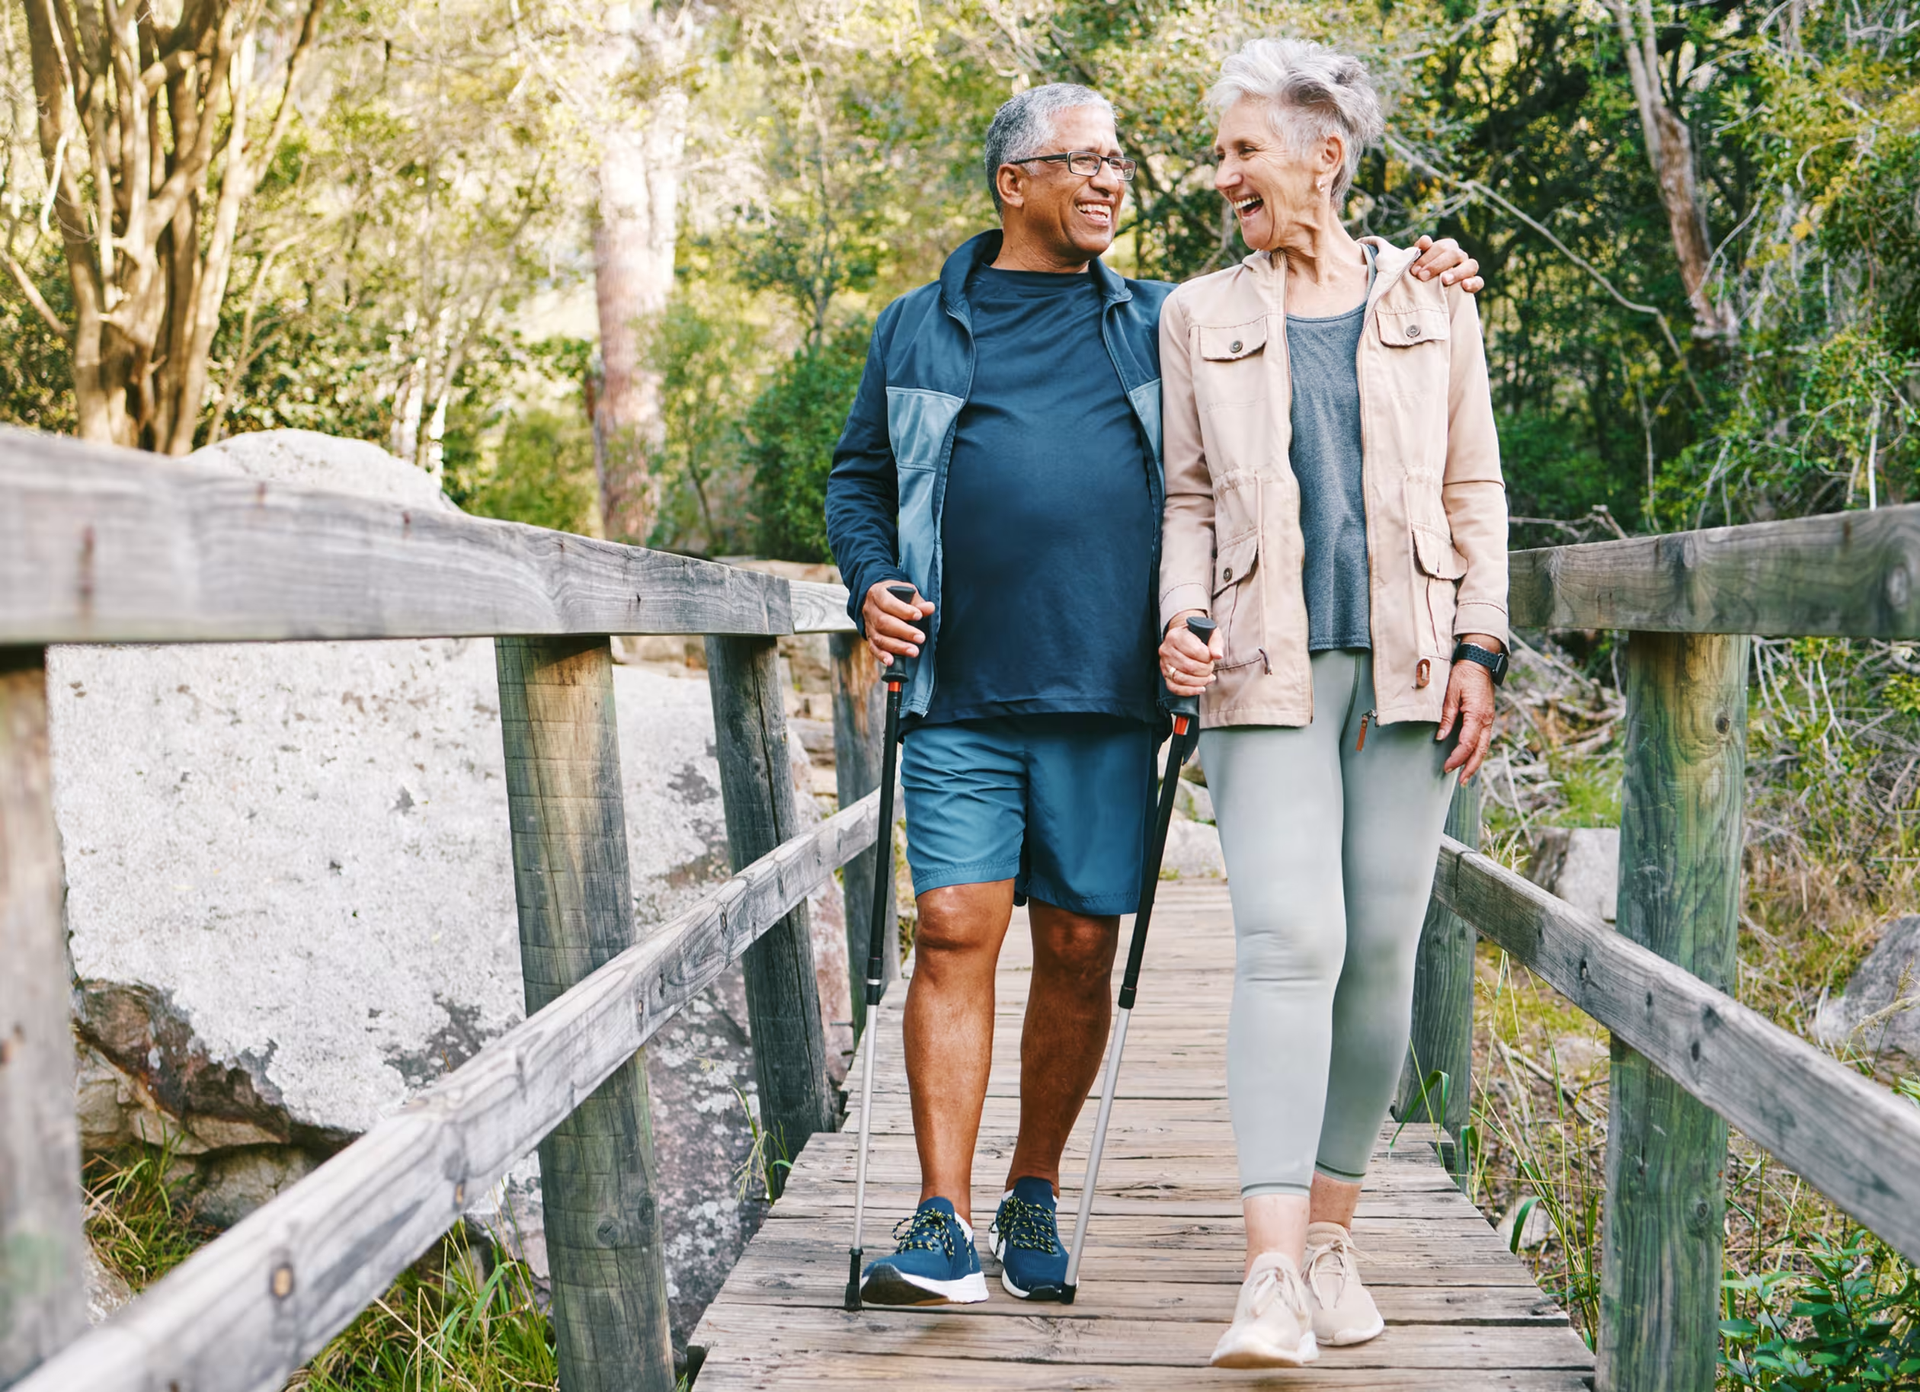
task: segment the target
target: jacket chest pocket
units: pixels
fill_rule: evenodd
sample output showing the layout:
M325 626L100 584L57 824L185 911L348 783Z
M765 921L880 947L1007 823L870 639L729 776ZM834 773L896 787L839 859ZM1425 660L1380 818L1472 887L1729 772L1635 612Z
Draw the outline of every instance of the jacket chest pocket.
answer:
M1197 327L1196 399L1203 411L1226 405L1266 399L1270 391L1268 376L1272 368L1267 359L1268 325L1264 317L1240 325L1221 327Z
M1447 399L1451 360L1449 319L1444 306L1417 306L1401 309L1378 309L1373 333L1382 347L1387 349L1385 382L1392 397L1444 407Z
M1263 585L1260 570L1262 548L1261 525L1262 482L1258 475L1237 471L1215 480L1215 553L1211 586L1211 614L1222 630L1224 654L1220 667L1229 669L1262 659L1261 647L1266 642Z

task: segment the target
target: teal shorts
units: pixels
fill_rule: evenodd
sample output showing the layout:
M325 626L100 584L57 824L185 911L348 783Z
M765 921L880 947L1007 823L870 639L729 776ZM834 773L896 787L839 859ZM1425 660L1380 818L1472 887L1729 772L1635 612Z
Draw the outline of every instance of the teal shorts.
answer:
M1131 913L1137 906L1155 789L1155 738L1151 727L1106 716L1047 715L1000 718L921 726L906 734L901 761L909 860L916 894L952 885L1015 880L1016 903L1031 898L1074 912L1100 916Z

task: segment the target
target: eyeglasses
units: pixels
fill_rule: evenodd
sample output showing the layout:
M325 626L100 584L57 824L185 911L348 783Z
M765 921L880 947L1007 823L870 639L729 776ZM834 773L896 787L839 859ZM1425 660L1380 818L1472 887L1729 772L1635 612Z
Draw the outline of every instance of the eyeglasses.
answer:
M1034 162L1053 162L1064 163L1071 174L1081 177L1091 177L1099 173L1103 164L1111 168L1121 181L1126 182L1133 180L1136 168L1135 161L1119 156L1105 156L1085 150L1036 156L1007 162L1014 164L1024 164Z

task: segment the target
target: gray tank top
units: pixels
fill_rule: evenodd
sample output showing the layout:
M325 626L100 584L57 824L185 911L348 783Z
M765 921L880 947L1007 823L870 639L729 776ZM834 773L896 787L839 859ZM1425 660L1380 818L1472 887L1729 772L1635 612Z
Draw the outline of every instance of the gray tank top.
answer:
M1362 443L1356 357L1366 312L1366 301L1349 312L1332 317L1286 317L1291 383L1291 465L1298 482L1304 547L1303 579L1309 623L1309 651L1371 648L1366 522L1362 478ZM1373 248L1367 247L1369 292L1374 278Z

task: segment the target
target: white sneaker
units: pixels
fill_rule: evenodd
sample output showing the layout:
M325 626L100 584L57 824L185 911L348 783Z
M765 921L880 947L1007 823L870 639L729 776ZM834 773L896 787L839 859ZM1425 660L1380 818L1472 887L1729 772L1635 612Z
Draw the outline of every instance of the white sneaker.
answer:
M1371 1340L1384 1330L1384 1322L1372 1298L1361 1283L1349 1230L1336 1222L1311 1223L1307 1235L1305 1281L1311 1301L1311 1322L1318 1342L1332 1346L1350 1346Z
M1310 1298L1296 1264L1282 1253L1261 1253L1240 1290L1233 1323L1219 1341L1210 1361L1213 1366L1234 1368L1298 1367L1316 1360L1318 1352L1309 1306Z

